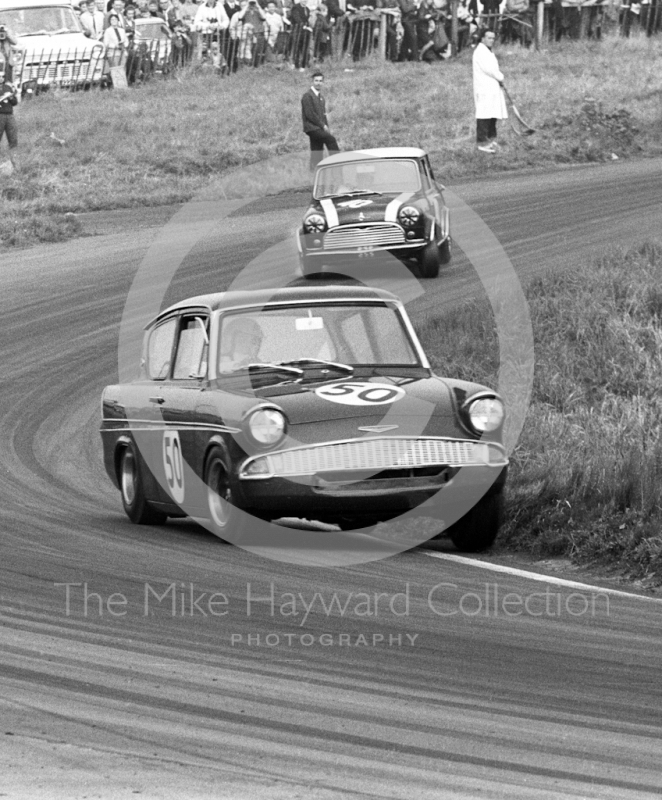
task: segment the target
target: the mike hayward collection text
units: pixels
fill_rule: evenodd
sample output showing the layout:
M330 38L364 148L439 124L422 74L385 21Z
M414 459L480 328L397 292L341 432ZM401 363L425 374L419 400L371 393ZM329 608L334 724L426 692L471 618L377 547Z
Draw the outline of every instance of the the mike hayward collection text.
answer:
M525 593L508 589L495 582L478 584L470 591L451 582L440 582L429 587L406 583L396 591L356 591L327 589L298 591L272 583L247 582L244 592L203 589L190 582L152 583L146 582L124 591L101 591L88 581L54 583L66 616L123 617L128 615L212 618L224 617L271 618L293 621L302 627L313 617L368 619L400 618L423 613L439 618L466 617L515 617L608 616L610 596L607 592L554 591L550 585L539 591Z

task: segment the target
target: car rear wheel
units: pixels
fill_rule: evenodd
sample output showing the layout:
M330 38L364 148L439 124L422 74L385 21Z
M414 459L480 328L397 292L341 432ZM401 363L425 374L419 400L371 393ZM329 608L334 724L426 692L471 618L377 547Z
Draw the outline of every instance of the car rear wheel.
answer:
M433 241L428 244L423 251L421 256L420 263L421 274L423 278L434 278L438 276L441 263L441 254L439 246Z
M221 539L228 542L237 542L242 536L245 531L245 519L243 513L234 505L229 472L226 462L226 457L220 449L216 447L209 455L205 472L205 483L207 487L207 501L208 513L211 524L212 532Z
M481 552L491 547L495 540L502 520L503 497L502 492L498 491L483 498L461 519L450 528L448 534L457 549L466 552Z
M163 525L167 519L167 514L157 510L146 500L143 487L142 477L140 473L139 461L133 445L130 445L123 449L120 459L119 480L123 507L128 517L133 523L143 525Z

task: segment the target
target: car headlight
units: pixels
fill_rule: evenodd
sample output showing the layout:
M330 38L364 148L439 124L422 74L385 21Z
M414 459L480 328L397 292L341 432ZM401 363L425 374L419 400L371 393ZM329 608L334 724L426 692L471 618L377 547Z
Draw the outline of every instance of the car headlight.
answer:
M261 408L253 412L248 420L248 429L253 439L260 444L265 445L272 445L282 439L285 434L287 424L286 419L282 412L276 409L266 408Z
M488 433L497 430L503 423L505 415L504 405L499 398L482 396L468 403L466 409L471 426L477 433Z
M421 213L419 209L413 206L403 206L399 212L398 217L403 227L410 228L416 225L421 215Z
M326 220L321 214L313 213L304 218L303 226L305 231L311 233L318 233L323 232L326 228Z

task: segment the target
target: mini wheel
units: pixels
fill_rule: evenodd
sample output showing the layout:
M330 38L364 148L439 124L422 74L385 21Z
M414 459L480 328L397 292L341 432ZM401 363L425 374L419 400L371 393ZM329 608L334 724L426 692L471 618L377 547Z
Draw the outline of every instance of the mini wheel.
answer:
M438 276L441 264L441 252L436 242L432 241L426 246L421 255L420 260L420 267L422 278L434 278Z
M446 265L450 263L452 256L452 241L449 235L442 243L439 248L440 254L440 260L442 265Z
M126 514L133 523L143 525L163 525L167 519L167 514L157 510L146 500L140 471L139 462L134 445L131 444L124 448L120 456L119 473L119 479L122 502Z
M321 274L321 268L313 259L307 258L305 255L300 257L301 270L302 276L307 279L311 279Z

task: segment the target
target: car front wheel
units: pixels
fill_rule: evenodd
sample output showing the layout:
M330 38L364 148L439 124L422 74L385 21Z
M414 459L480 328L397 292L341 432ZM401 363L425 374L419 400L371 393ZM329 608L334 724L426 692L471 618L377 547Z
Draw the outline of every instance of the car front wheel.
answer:
M451 540L457 549L466 552L481 552L491 547L495 540L502 520L503 494L499 491L483 498L461 519L452 526L448 532Z
M424 249L421 255L420 264L421 274L423 278L435 278L438 276L441 264L441 255L440 248L433 240Z
M128 517L133 523L143 525L163 525L167 519L166 514L153 508L145 498L142 479L140 472L138 458L133 445L130 445L123 449L120 459L119 481L123 507Z
M234 505L229 472L224 454L219 448L215 448L209 455L205 472L205 483L207 487L207 503L212 532L221 539L228 542L236 542L241 539L245 529L245 515Z

